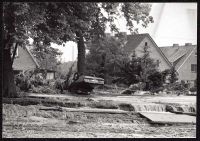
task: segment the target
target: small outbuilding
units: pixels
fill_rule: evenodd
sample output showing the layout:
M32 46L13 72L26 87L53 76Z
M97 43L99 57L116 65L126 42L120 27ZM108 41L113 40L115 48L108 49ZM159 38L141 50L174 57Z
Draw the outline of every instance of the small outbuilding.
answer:
M48 80L55 79L55 73L56 71L55 70L45 69L40 69L40 72L43 74L44 78Z

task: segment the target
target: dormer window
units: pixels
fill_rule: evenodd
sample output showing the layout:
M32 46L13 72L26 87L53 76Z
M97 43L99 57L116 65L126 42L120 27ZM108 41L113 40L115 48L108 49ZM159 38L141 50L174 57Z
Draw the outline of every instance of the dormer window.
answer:
M145 46L147 46L147 42L145 42Z

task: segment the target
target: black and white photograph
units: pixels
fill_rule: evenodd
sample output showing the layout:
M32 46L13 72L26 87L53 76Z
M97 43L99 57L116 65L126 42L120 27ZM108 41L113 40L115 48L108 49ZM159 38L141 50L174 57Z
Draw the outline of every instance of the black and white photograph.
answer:
M197 115L197 2L108 2L38 2L11 2L2 2L2 42L2 83L2 138L197 138L197 131L196 127Z

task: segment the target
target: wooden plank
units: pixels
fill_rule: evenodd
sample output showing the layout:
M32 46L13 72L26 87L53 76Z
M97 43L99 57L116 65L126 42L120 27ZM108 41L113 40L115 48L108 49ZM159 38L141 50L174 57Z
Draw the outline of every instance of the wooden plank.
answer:
M74 112L78 112L93 113L101 113L116 114L125 114L129 112L127 111L120 110L114 109L105 109L91 108L70 108L62 107L63 111Z
M43 94L31 93L27 93L26 96L29 97L46 97L51 98L49 97L58 98L68 98L69 96L62 94Z
M140 112L140 114L148 119L153 123L195 123L196 125L196 117L192 116L179 114L175 114L167 112Z
M75 108L59 107L51 107L41 106L39 109L39 110L52 111L50 110L55 111L59 111L74 112L78 112L93 113L102 113L117 114L125 114L129 112L127 111L125 111L117 109L107 109L91 108L87 107L83 108Z

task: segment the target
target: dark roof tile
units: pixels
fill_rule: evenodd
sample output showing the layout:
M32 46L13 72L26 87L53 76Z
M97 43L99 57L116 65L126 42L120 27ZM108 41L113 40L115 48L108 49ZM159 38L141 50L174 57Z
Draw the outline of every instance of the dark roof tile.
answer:
M144 38L148 36L148 34L136 34L134 35L127 35L127 44L126 44L124 49L125 49L126 52L128 52L136 48L141 42Z
M191 52L196 46L197 45L192 45L188 46L175 46L177 47L172 46L160 47L161 50L168 59L170 62L175 63L175 68L179 68L179 67L184 61Z

